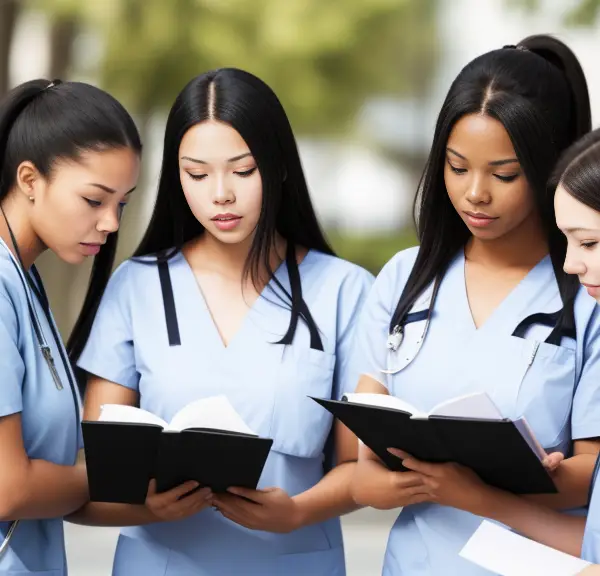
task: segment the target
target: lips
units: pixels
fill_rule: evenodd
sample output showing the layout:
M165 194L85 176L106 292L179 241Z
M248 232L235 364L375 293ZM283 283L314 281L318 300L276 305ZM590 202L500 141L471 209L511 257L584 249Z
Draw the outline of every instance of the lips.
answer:
M241 217L237 215L228 213L226 214L219 214L213 217L211 220L214 221L226 222L227 221L240 219Z
M485 219L494 220L497 218L486 214L484 213L467 211L464 213L473 218L480 219Z
M100 251L103 243L80 243L81 249L84 255L89 256L93 256L97 255Z
M464 214L466 223L472 228L479 228L481 229L492 226L494 222L499 218L493 217L489 215L484 213L478 212L465 211Z

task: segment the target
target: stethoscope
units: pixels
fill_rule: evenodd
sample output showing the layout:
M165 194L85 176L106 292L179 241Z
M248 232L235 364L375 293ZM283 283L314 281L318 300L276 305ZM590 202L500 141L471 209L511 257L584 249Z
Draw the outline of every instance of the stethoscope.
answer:
M51 349L45 337L34 303L32 293L36 295L49 325L69 382L75 407L77 427L80 420L80 410L76 387L70 365L62 346L62 342L51 317L49 302L40 276L34 265L31 266L31 273L34 278L32 282L30 275L26 273L17 243L4 211L0 205L0 210L5 220L16 255L16 260L10 250L7 250L13 264L17 270L26 294L30 318L38 343L38 348L48 367L57 390L63 390L63 385L54 360ZM9 528L0 546L0 558L8 547L20 520L15 520L10 523Z
M407 368L415 359L422 348L431 324L435 303L442 280L441 274L417 300L411 309L393 328L388 335L386 342L386 347L388 351L386 369L379 369L383 374L394 375ZM576 338L575 329L569 329L562 325L564 307L553 313L544 313L540 312L529 315L519 323L512 333L513 337L524 338L529 328L535 325L543 325L552 329L549 335L544 339L544 343L559 346L563 337ZM406 339L406 333L414 324L417 340L413 342L414 349L412 353L402 354L402 346ZM425 321L420 327L416 325Z

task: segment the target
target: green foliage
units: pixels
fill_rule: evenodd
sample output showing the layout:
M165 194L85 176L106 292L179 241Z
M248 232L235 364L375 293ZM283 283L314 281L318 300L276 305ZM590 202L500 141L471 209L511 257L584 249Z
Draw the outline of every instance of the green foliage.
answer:
M366 97L379 94L413 94L425 91L434 66L437 52L435 25L436 0L252 0L111 0L111 16L97 20L104 25L106 52L101 71L103 86L120 98L135 112L142 114L170 107L176 95L191 78L204 71L223 66L233 66L245 69L259 76L273 88L284 104L295 130L305 133L331 133L344 129ZM48 2L74 2L78 0L44 0Z
M373 235L353 235L336 232L329 232L328 237L334 249L340 257L360 265L377 275L385 263L391 259L397 252L417 244L415 232L412 227L393 234L384 233Z
M600 0L580 0L577 6L570 11L566 19L566 24L573 26L593 26L597 20L600 13Z

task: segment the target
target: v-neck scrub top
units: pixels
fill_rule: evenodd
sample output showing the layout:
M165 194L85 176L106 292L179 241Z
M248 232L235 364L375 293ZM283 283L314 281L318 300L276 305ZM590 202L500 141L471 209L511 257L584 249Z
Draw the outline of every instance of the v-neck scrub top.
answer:
M420 348L411 339L420 337L422 329L407 330L404 341L395 353L386 346L392 316L417 256L417 247L397 254L381 271L365 304L356 337L357 350L361 357L360 372L371 376L382 383L392 395L402 398L421 410L427 411L440 402L469 393L486 392L506 418L516 419L524 415L544 449L569 454L573 440L600 436L600 338L598 309L594 300L581 289L575 303L577 339L563 337L559 346L544 342L552 328L545 326L535 326L523 337L514 336L513 331L522 320L537 312L552 313L563 308L549 255L541 260L500 304L483 325L477 328L472 317L466 292L464 251L460 250L450 265L440 285L427 334ZM440 575L483 576L491 573L459 557L459 552L481 522L481 517L430 502L404 507L390 533L385 557L383 575L388 576L421 576Z
M369 272L344 260L310 250L299 265L303 297L317 325L324 350L311 349L309 330L300 318L292 345L275 344L287 332L291 312L271 291L277 287L271 282L251 307L237 333L225 347L191 268L181 252L168 261L182 345L169 347L159 276L155 262L126 261L114 272L100 306L89 340L78 365L89 372L140 393L140 406L168 421L179 409L194 400L224 393L249 427L259 435L273 438L274 442L258 487L278 486L293 496L313 487L324 476L323 451L332 426L332 416L307 396L338 398L355 388L359 373L351 350L356 319L374 279ZM112 572L117 576L140 574L147 576L219 576L227 574L343 576L346 571L339 518L304 527L286 535L249 530L224 518L218 511L207 509L182 521L122 529ZM274 274L289 292L290 284L285 261Z

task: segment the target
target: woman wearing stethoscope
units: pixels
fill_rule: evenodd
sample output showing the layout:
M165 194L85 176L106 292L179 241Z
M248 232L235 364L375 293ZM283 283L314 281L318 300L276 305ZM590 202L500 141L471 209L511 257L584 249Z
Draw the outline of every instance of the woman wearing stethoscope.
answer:
M0 106L0 463L0 574L21 575L31 573L56 576L67 575L62 518L83 505L88 498L85 465L76 461L80 446L80 402L74 376L54 322L44 288L33 262L47 247L67 263L80 264L87 257L98 253L83 311L72 337L75 348L88 329L85 316L94 308L106 282L114 256L119 215L138 178L141 143L131 116L110 96L92 85L34 80L12 90Z
M589 504L587 518L560 513L519 497L486 485L472 472L462 467L422 463L403 453L405 467L418 473L429 488L435 487L440 477L445 478L436 491L436 500L503 523L526 536L572 555L580 556L594 565L581 572L587 576L600 575L600 489L599 483L600 458L597 461L589 491ZM567 273L577 275L581 283L595 300L600 301L600 128L584 136L564 154L558 165L551 189L555 189L555 210L557 224L568 240L568 247L564 268ZM593 325L598 328L600 308L595 307ZM592 400L589 410L597 407ZM582 293L581 298L588 298Z
M546 452L570 455L553 472L560 494L532 497L554 508L577 508L585 504L596 457L600 424L595 408L600 401L600 332L595 331L594 301L579 291L576 279L563 274L564 240L553 220L551 197L544 186L559 154L590 127L589 99L584 75L572 51L558 41L543 35L482 55L463 69L453 84L441 111L420 192L418 223L420 247L399 253L382 270L366 303L355 352L363 358L358 390L399 396L423 411L453 397L477 391L487 392L506 418L525 416ZM460 558L458 553L482 521L479 516L439 503L419 472L395 473L387 470L367 448L362 445L352 493L358 503L379 508L404 507L390 533L383 569L385 576L449 575L476 576L490 573ZM560 457L552 456L548 465L552 467Z

